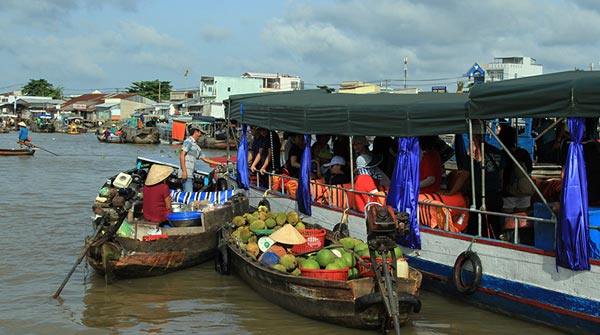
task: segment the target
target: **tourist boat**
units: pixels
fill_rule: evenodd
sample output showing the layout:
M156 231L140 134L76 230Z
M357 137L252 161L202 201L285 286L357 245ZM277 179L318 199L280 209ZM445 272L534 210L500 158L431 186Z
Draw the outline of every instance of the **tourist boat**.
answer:
M171 135L171 143L183 142L189 135L189 131L188 130L191 125L200 125L205 133L204 135L199 138L198 143L199 146L204 149L215 149L226 150L227 148L232 149L237 147L237 143L234 138L227 139L226 134L227 124L225 120L209 116L203 116L195 115L191 117L183 117L173 118L170 131Z
M245 125L266 126L272 129L307 134L321 134L399 136L399 156L405 163L397 162L391 182L399 187L391 189L386 201L398 210L411 212L411 234L408 239L398 241L410 265L421 271L425 277L423 287L458 297L479 306L514 317L546 324L573 333L597 333L600 328L600 234L598 230L599 208L587 208L587 201L577 200L585 197L587 183L583 181L570 187L571 180L565 179L562 190L569 189L569 198L562 197L560 203L563 213L575 213L573 218L554 214L540 192L541 203L534 206L534 216L505 215L515 219L533 223L535 244L526 245L418 225L418 186L409 187L409 177L418 178L419 164L415 136L449 134L472 134L473 121L520 117L566 117L573 126L572 134L581 132L580 117L598 118L599 112L597 93L600 89L600 72L574 71L475 85L469 94L380 94L360 95L328 93L320 90L230 96L227 109L228 116ZM306 190L307 181L298 180L299 190L296 195L290 194L284 188L270 183L267 188L249 184L251 204L255 206L266 190L273 212L296 208L306 214L304 222L319 223L329 230L342 211L348 208L355 191L324 186L319 196ZM351 236L364 239L366 232L362 210L349 210L348 221ZM578 160L567 159L565 175L585 172L582 165L572 164ZM232 182L249 183L243 161L238 167L238 174ZM475 207L462 209L473 215L503 215ZM333 201L331 194L341 194L348 198L344 201ZM411 197L399 196L400 190L406 190ZM302 198L297 194L309 194L311 199ZM243 144L238 155L246 155ZM520 225L513 225L517 236ZM308 172L311 167L303 165Z
M167 228L157 228L157 224L145 221L141 212L142 203L137 197L138 192L142 192L144 181L151 164L162 164L177 168L177 163L139 157L135 169L122 172L108 179L102 187L93 207L96 218L94 222L96 234L85 241L91 245L86 254L87 263L99 274L103 274L108 283L118 278L135 278L160 275L194 266L212 258L217 244L217 231L225 223L230 222L233 216L242 214L248 210L248 201L245 196L232 189L217 191L194 192L190 194L171 189L172 198L179 200L177 204L189 204L196 200L208 200L193 213L183 213L195 220L184 220L185 224ZM118 196L122 196L124 201L117 205L114 199ZM201 216L197 219L198 210L202 211ZM169 186L175 185L169 180Z
M36 150L35 146L30 148L24 149L1 149L0 147L0 156L33 156Z
M295 313L309 318L339 325L344 327L361 329L390 330L394 327L393 323L386 310L384 302L380 299L366 298L377 295L376 282L375 277L365 277L349 280L332 280L285 273L262 263L239 246L232 234L232 225L224 226L221 232L219 245L226 246L227 250L227 264L215 266L223 273L234 272L249 286L265 299ZM422 278L421 273L413 268L409 268L408 278L395 278L395 290L398 300L399 325L403 326L409 321L409 317L412 312L419 312L421 307L418 297ZM327 232L326 246L334 242L331 232ZM319 226L306 226L312 229L319 229Z

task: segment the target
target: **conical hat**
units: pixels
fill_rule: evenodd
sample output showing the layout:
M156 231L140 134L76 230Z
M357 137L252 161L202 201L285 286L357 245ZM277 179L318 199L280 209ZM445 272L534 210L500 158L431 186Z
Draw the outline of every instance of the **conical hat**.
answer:
M145 185L154 185L162 181L166 178L172 173L173 169L173 168L168 166L157 164L155 164L151 166L151 167L145 182Z
M295 245L302 244L306 242L306 240L293 226L289 224L285 224L284 226L273 233L269 236L273 241L278 242L284 244Z
M26 127L26 124L22 121L17 124L19 126Z

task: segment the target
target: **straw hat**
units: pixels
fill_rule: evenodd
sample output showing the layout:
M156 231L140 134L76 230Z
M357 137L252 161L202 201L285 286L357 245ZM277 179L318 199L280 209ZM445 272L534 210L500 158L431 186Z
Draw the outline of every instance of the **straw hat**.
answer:
M269 236L272 240L279 243L293 245L297 245L302 244L306 242L306 240L293 226L289 224L285 224L284 226L273 233Z
M22 121L18 123L19 126L26 127L26 124Z
M153 164L155 165L152 165L149 171L148 175L144 184L149 186L157 184L165 179L172 173L173 169L173 168L168 166L157 164Z

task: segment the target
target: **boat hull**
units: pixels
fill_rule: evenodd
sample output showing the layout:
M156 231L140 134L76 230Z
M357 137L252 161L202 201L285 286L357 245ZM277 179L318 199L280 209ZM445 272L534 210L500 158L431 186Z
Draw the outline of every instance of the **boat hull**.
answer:
M421 242L421 249L402 248L409 265L423 272L424 280L424 289L431 289L460 296L463 300L474 303L478 306L513 317L545 324L573 333L596 333L600 326L600 275L600 260L591 260L591 271L574 271L555 266L555 253L523 245L516 245L506 242L482 238L473 240L473 236L457 233L453 233L421 226L420 232ZM460 294L454 284L452 271L457 257L469 248L476 252L481 260L483 278L475 293L470 295ZM304 217L303 222L319 224L330 230L342 216L344 210L313 202L311 207L312 215ZM268 198L272 211L287 211L291 208L297 209L296 198L272 191ZM366 227L364 215L353 211L348 211L348 225L351 236L366 240ZM255 206L264 194L265 189L251 188L251 205Z
M34 154L36 150L30 149L0 149L0 156L30 156Z
M248 199L244 197L237 197L202 214L202 226L161 228L162 238L151 240L143 240L143 236L136 235L130 238L117 236L112 240L93 242L86 255L87 263L99 274L106 275L111 280L117 278L135 278L161 275L183 269L200 264L212 258L217 244L217 231L225 223L230 222L235 215L240 215L248 209ZM137 222L136 227L136 234L143 235L142 231L152 229L156 225L142 222Z
M271 267L263 265L238 247L236 243L231 241L227 243L229 255L229 266L243 281L265 299L297 314L313 319L327 322L350 328L363 329L377 329L388 328L392 325L382 302L362 307L357 304L357 299L375 292L375 284L373 278L368 277L347 281L327 280L293 275L281 272ZM397 292L417 296L419 291L422 277L418 271L411 269L409 279L397 279L396 288ZM409 316L413 309L412 305L399 303L400 324L403 325L409 320ZM226 240L228 235L226 230L224 233Z

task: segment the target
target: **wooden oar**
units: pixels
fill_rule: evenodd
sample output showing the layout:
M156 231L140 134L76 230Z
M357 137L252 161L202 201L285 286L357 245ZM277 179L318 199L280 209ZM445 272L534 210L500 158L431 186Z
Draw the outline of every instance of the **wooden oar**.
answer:
M96 229L93 236L84 246L80 254L75 263L60 286L57 290L53 296L54 299L58 298L63 289L72 275L87 253L87 252L92 245L98 235L104 226L101 222ZM110 232L106 232L106 234L114 234L118 229L128 214L125 210L124 212L120 214L117 224L115 225L116 229L112 229Z
M32 148L35 148L40 149L49 153L56 156L60 156L59 155L55 153L43 148L33 144L30 143L26 144L26 145Z

